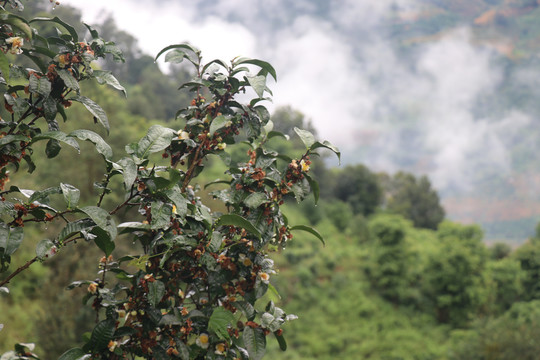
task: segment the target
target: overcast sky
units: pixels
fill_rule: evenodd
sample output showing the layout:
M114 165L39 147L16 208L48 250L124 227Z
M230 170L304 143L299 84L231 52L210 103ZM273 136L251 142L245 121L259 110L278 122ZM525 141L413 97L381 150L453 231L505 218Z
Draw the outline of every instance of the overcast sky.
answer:
M478 118L473 111L473 106L480 96L485 96L501 83L503 70L495 62L497 54L487 48L473 45L468 27L457 28L419 47L413 62L404 63L395 47L381 34L380 26L394 8L401 9L404 13L422 10L417 0L336 0L332 1L284 0L177 0L144 1L126 0L63 0L61 4L68 4L82 9L83 20L91 23L100 22L106 16L103 11L111 13L120 28L134 35L142 49L153 56L166 45L188 41L202 50L207 60L214 58L230 59L239 55L264 59L275 66L279 81L271 87L274 93L274 106L289 105L302 112L313 121L321 138L330 140L342 149L346 163L365 163L377 170L396 171L404 164L409 164L406 170L428 174L439 190L451 189L472 190L469 182L480 165L501 176L511 176L512 165L507 146L508 135L530 122L530 116L513 108L493 118Z

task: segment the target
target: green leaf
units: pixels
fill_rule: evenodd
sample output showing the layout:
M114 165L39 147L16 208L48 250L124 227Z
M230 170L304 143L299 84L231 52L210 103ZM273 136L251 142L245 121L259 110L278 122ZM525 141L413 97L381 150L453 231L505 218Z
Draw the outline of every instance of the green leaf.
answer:
M261 60L255 59L250 59L240 58L242 59L238 59L238 61L234 63L237 66L241 64L250 64L258 66L266 72L269 73L277 82L277 77L275 69L267 62Z
M227 330L230 325L234 324L235 318L233 314L228 310L222 307L216 307L209 319L208 325L208 329L216 334L220 339L229 339L230 337Z
M152 229L157 230L155 229L167 228L170 222L170 218L172 214L172 208L160 201L156 201L151 203L151 214L152 218L150 224Z
M179 350L179 355L182 360L190 360L190 356L189 349L186 344L182 341L177 339L176 342L178 352Z
M287 344L285 340L285 339L282 334L280 335L279 336L277 330L274 334L278 342L279 346L279 347L282 351L286 351L287 349Z
M150 282L148 284L148 300L151 306L156 307L159 303L165 294L165 287L164 283L158 280L154 280L156 281Z
M9 61L6 56L1 50L0 53L0 73L1 71L3 77L7 84L9 84L10 70L10 66Z
M73 41L74 42L78 42L78 36L76 30L70 25L66 23L57 17L52 18L38 17L31 20L30 23L37 21L52 22L54 22L58 24L63 26L69 33L70 34Z
M301 139L308 150L311 149L312 145L315 144L316 141L312 133L306 130L300 129L294 126L294 130Z
M57 140L51 139L46 143L45 153L47 157L47 158L51 159L57 156L61 150L61 148L60 144Z
M79 129L72 132L67 136L71 137L75 137L81 140L85 141L89 141L93 143L96 147L96 149L105 159L109 160L112 158L113 154L112 148L110 147L108 143L104 141L102 137L96 133L92 131L83 129Z
M58 108L57 105L61 105L57 103L53 97L49 96L43 102L43 109L45 118L48 122L49 123L55 120L55 118L58 112ZM49 126L49 130L57 130L55 129L51 129Z
M267 139L270 139L274 137L282 137L287 140L289 140L289 136L282 133L278 131L271 131L266 135Z
M68 223L62 230L58 236L58 241L61 242L68 238L74 234L81 232L83 230L89 230L95 226L95 222L90 219L87 218L83 219Z
M20 246L24 237L23 228L19 227L15 228L11 228L4 224L0 224L0 248L4 249L3 256L11 256Z
M94 77L95 77L99 84L107 84L118 90L123 92L125 97L127 97L127 93L125 89L120 83L114 76L111 71L99 70L94 70L93 73Z
M32 203L35 201L47 203L49 202L49 198L48 200L49 195L59 194L63 193L60 187L51 187L43 190L37 191L32 194L29 199L28 203Z
M137 176L137 166L131 157L124 157L117 162L117 164L122 170L123 177L124 179L124 183L126 190L129 190L135 181Z
M78 360L82 358L82 357L86 355L86 352L79 348L73 348L69 350L68 350L61 355L58 359L59 360Z
M320 190L318 182L311 177L311 176L306 173L304 173L304 175L308 182L310 186L313 193L315 205L318 203L320 192Z
M309 150L311 151L321 147L326 148L330 150L335 153L338 158L338 159L340 163L340 154L341 156L339 149L333 145L329 142L325 140L321 143L322 142L317 141L313 144L312 145Z
M3 146L10 143L15 142L25 141L26 142L30 140L29 138L23 135L7 135L1 138L0 139L0 146Z
M108 134L110 128L107 116L104 110L96 103L92 100L86 97L82 96L76 96L69 99L70 100L79 102L83 104L87 109L100 123L107 131Z
M74 90L78 93L80 91L80 87L78 82L68 70L64 69L58 69L57 72L59 76L64 82L65 86L69 88Z
M55 254L56 247L52 241L48 239L43 239L37 244L36 249L36 255L38 259L43 260L51 255Z
M2 16L2 22L7 23L17 28L23 32L26 38L31 39L32 39L32 31L26 20L26 19L16 15L8 13L8 17ZM3 15L6 13L2 11Z
M98 33L94 28L87 24L83 22L84 26L88 29L93 39L97 39L99 38L99 34Z
M260 233L249 221L239 215L235 214L225 214L218 219L215 224L217 226L226 225L230 225L238 227L243 228L257 237L261 237Z
M101 208L94 206L89 206L78 209L87 215L95 222L97 226L101 228L109 234L111 240L115 239L117 235L117 231L116 226L112 217L107 211Z
M47 77L42 77L38 78L37 74L33 73L29 78L29 91L32 93L36 93L45 97L48 96L51 91L51 84L48 79Z
M184 51L178 50L179 49L175 49L171 51L170 51L166 54L164 62L168 62L178 64L182 63L185 58L189 58Z
M51 139L62 142L74 148L79 152L80 150L79 145L76 140L71 137L60 131L50 131L35 136L33 137L31 142L34 143L41 140Z
M176 133L173 129L163 127L159 125L154 125L149 128L147 133L139 142L137 146L136 154L140 159L146 158L152 153L158 152L163 150L169 146Z
M226 126L226 125L230 120L225 117L226 116L220 115L216 117L215 117L210 125L209 132L209 136L213 136L216 131Z
M77 206L78 203L80 198L80 190L73 186L69 184L61 183L60 186L66 202L68 210L69 209L71 209Z
M216 59L213 60L204 65L203 69L202 70L203 75L207 69L213 64L217 64L221 66L226 69L227 69L227 66L222 60Z
M244 203L250 208L256 208L265 203L268 202L267 195L261 192L255 192L253 193L252 193L244 199Z
M198 58L200 54L200 50L197 49L188 44L178 44L174 45L171 45L164 48L157 54L154 60L156 61L164 52L174 49L186 49L194 53L197 57ZM192 62L194 61L193 60L189 58L188 59Z
M217 231L214 231L212 234L212 238L210 243L208 246L209 251L212 252L216 252L220 249L223 239L223 234Z
M260 360L264 356L265 352L266 342L266 338L264 334L262 329L258 328L254 329L248 326L247 325L244 329L242 338L245 346L249 354L249 360Z
M257 76L249 77L251 76L246 76L247 81L254 90L259 97L259 98L263 98L264 91L266 88L266 77L264 76Z
M107 319L98 323L93 330L88 344L89 350L99 351L105 349L112 338L114 334L115 328L115 321L112 319Z
M313 235L319 239L323 244L325 247L325 243L323 238L319 232L315 229L311 227L304 225L297 225L290 228L291 231L299 230L307 232Z
M93 239L94 243L105 253L105 256L109 256L113 252L115 248L115 244L112 240L111 235L106 231L99 227L94 227L91 231L92 236L96 236Z
M189 201L182 195L179 187L177 185L173 188L165 191L164 194L173 202L176 207L176 212L178 216L184 217L187 213Z

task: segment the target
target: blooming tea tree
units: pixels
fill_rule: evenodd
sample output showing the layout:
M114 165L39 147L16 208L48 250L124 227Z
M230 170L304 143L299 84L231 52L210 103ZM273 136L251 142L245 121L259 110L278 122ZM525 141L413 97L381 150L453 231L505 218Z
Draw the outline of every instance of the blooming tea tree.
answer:
M310 176L310 158L322 147L341 155L331 143L317 141L309 131L294 129L305 145L305 153L296 159L271 151L266 144L274 137L285 137L272 129L269 113L264 104L271 92L266 85L268 77L276 79L275 69L265 61L248 58L236 58L229 62L214 60L204 64L199 50L188 44L171 45L156 56L172 63L187 62L194 70L195 78L180 87L194 94L190 105L178 111L179 128L152 125L140 140L127 145L125 154L114 154L105 139L86 128L83 119L71 119L66 109L74 102L82 103L96 122L109 130L109 118L96 102L83 95L79 82L96 80L125 92L112 73L93 66L94 61L109 55L119 62L124 60L115 45L100 38L96 30L87 25L89 40L81 39L73 27L56 17L27 20L16 13L23 6L18 0L7 0L0 9L0 83L9 117L0 121L0 270L6 274L0 281L0 292L9 297L9 284L17 280L16 276L37 261L46 261L50 256L67 257L78 241L92 242L104 253L99 262L98 280L77 280L67 288L84 287L87 291L84 302L96 311L97 323L88 325L89 335L78 348L68 349L59 359L236 359L259 359L263 357L268 336L272 335L284 351L286 346L281 325L295 318L270 301L262 303L267 292L276 292L269 280L276 271L268 250L284 248L294 231L306 231L323 240L315 230L307 226L290 224L279 208L288 198L300 201L311 193L318 199L318 185ZM79 150L79 141L90 141L101 156L104 178L97 184L94 204L80 204L80 190L64 181L54 187L42 189L24 189L8 182L10 174L25 162L31 175L35 167L33 145L42 141L46 142L46 155L52 162L64 144ZM36 256L18 269L10 269L11 258L25 239L24 225L30 222L59 229L55 237L36 242ZM194 182L210 156L219 157L227 167L224 178L207 184L214 199L221 203L221 212L215 211L203 203ZM16 344L14 351L3 354L2 359L20 359L37 358L33 344ZM123 201L110 208L104 206L104 199L112 193L110 183L116 176L123 184ZM239 142L247 144L249 148L242 162L232 161L227 149ZM58 36L42 37L32 24L47 21L57 26ZM128 255L115 250L115 241L132 241L137 244ZM80 129L65 133L61 121L80 121ZM120 211L133 217L128 222L119 223L115 215ZM33 67L18 66L20 56L32 61ZM58 208L51 199L63 199L64 206Z

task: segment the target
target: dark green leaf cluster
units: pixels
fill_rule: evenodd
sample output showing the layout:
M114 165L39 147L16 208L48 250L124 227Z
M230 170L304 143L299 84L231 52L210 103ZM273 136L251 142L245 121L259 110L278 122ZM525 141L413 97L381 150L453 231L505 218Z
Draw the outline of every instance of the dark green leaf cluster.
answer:
M0 285L5 285L35 261L44 261L58 252L66 254L77 241L93 242L105 255L100 259L98 279L75 281L67 288L84 287L88 290L83 301L94 309L99 320L81 347L68 350L60 359L98 358L109 359L132 357L155 358L261 359L265 352L267 335L274 334L280 347L287 348L280 326L296 317L286 313L269 300L277 294L269 279L276 271L267 251L284 246L297 229L324 240L316 230L304 225L290 226L280 207L288 197L300 202L311 193L318 199L319 187L309 174L312 157L320 147L341 155L331 143L316 140L310 132L294 128L305 147L305 152L295 160L266 146L280 133L273 131L268 111L261 103L271 92L266 85L267 76L277 79L274 67L261 60L239 57L228 64L218 59L203 65L200 51L189 44L172 45L162 50L156 58L164 54L167 62L178 63L187 60L195 69L195 77L183 86L195 95L190 105L176 113L184 126L178 130L158 125L151 126L141 139L126 146L124 157L116 158L107 142L95 132L82 129L62 133L57 117L69 120L64 109L74 101L84 105L94 118L108 130L109 122L104 110L95 102L81 94L80 82L91 78L125 92L112 73L93 69L89 63L108 54L121 61L121 55L114 45L101 39L93 28L87 26L93 41L80 43L75 29L58 18L36 18L29 22L6 12L8 20L0 28L2 64L5 105L12 118L1 122L0 154L1 184L0 262L2 271L8 270L11 257L23 242L24 224L63 224L54 238L41 240L37 245L35 258L9 275ZM47 140L46 155L54 159L63 143L79 151L79 140L91 142L102 157L105 176L95 187L100 191L94 205L84 204L78 188L66 182L41 190L24 189L15 185L5 189L10 167L25 159L33 171L32 144ZM209 185L220 186L211 195L222 204L219 212L209 208L198 194L199 186L191 183L203 170L210 155L221 158L227 168L225 180L212 181ZM250 148L242 161L234 163L226 149L241 140ZM112 181L122 183L123 200L113 207L106 207L104 199L113 192ZM60 27L55 36L42 37L30 25L37 22L51 23ZM29 58L39 69L27 69L9 62L7 52ZM119 255L116 242L119 235L138 244L131 253ZM246 104L237 101L238 95L251 92L257 95ZM115 216L121 212L129 220L118 225ZM21 356L26 351L22 343L14 352ZM10 36L18 29L20 37Z

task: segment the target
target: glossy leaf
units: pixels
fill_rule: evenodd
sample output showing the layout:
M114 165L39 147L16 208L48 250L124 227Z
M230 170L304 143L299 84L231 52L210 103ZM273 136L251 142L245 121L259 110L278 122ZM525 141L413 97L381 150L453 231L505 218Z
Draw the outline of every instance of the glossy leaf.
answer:
M316 141L315 138L312 133L306 130L300 129L294 126L294 130L300 138L308 150L311 149L311 148Z
M95 223L90 219L86 218L82 219L76 221L70 222L64 227L58 236L58 241L61 242L75 234L76 234L84 230L88 230L94 227Z
M175 45L171 45L164 48L157 54L154 60L156 61L162 54L170 50L175 49L185 49L190 51L194 53L198 57L200 53L201 52L197 49L188 44L177 44Z
M115 321L111 319L107 319L102 321L97 324L92 332L90 340L87 346L90 348L87 350L94 350L98 351L106 348L109 342L114 334L115 328Z
M78 203L80 198L80 190L73 186L69 184L61 183L60 186L66 202L68 210L69 209L71 209L77 206Z
M262 98L266 87L266 77L264 76L258 76L248 77L250 76L246 77L246 78L248 82L253 89L260 98Z
M314 150L318 148L326 148L330 150L335 153L338 158L339 162L341 159L341 154L338 148L333 145L330 142L326 141L321 142L317 141L310 147L310 150Z
M52 241L48 239L43 239L37 244L36 249L36 255L38 259L43 260L55 254L56 247Z
M34 143L41 140L52 139L57 141L62 142L74 148L79 152L80 150L78 142L73 138L60 131L50 131L34 136L32 139L32 143Z
M32 93L38 94L45 97L48 96L51 91L51 84L49 80L45 77L41 77L39 78L38 79L37 74L34 74L29 77L29 91Z
M297 225L290 228L291 231L295 231L298 230L307 232L315 236L316 237L325 245L324 239L323 238L321 234L315 229L309 226L303 225Z
M108 160L112 158L113 154L112 149L107 142L105 142L101 136L94 132L89 130L79 129L72 132L67 136L71 137L75 137L81 140L85 141L89 141L93 143L96 147L96 149L104 158Z
M158 125L152 125L149 129L146 135L141 139L137 145L136 155L141 159L146 158L151 154L157 152L161 151L168 147L176 133L174 130Z
M278 342L280 350L285 351L287 350L287 344L285 340L285 339L282 334L280 334L276 331L274 334Z
M70 25L66 23L57 17L51 18L42 17L38 17L31 20L30 23L38 21L49 22L54 22L58 24L63 26L68 32L72 38L73 42L78 42L78 36L76 30Z
M265 203L269 201L268 200L266 194L259 192L255 192L248 195L245 200L244 198L244 203L250 208L256 208Z
M315 206L318 202L320 193L320 190L318 182L311 177L311 176L306 173L305 172L304 176L307 180L311 188L312 193L313 192Z
M59 360L78 360L85 356L86 352L79 348L73 348L69 350L68 350L61 355L58 359Z
M129 157L126 157L121 159L116 163L120 166L121 170L122 168L122 172L124 179L124 184L126 189L130 189L134 182L135 182L137 175L137 166L133 160L133 159Z
M5 224L0 224L0 248L4 249L3 253L5 257L6 256L11 256L20 246L24 237L23 228L18 227L14 228L10 228Z
M222 307L216 307L210 317L208 324L208 329L214 332L221 339L228 339L230 338L229 334L227 330L230 325L231 327L235 320L234 315L228 310Z
M47 203L50 200L48 199L49 195L59 194L63 193L60 187L51 187L43 190L37 191L32 194L29 199L29 203L32 203L36 201L43 202Z
M101 208L94 206L88 206L78 209L82 212L89 216L96 224L98 226L107 232L110 236L111 240L115 240L117 233L116 226L111 216L108 212Z
M242 338L245 346L249 354L249 360L259 360L263 357L265 353L266 343L266 338L264 334L262 329L258 328L254 329L248 326L245 326Z
M0 53L0 71L5 81L9 84L10 76L10 68L9 61L6 56L1 50Z
M247 220L239 215L233 214L225 214L220 217L216 222L216 226L225 225L230 225L238 227L243 228L249 232L260 238L261 236L260 232Z
M258 66L266 72L269 73L277 82L277 77L276 72L272 65L271 65L267 62L261 60L255 59L240 59L234 64L237 66L241 64L249 64Z
M226 126L226 125L230 120L225 117L226 116L220 115L213 119L211 125L210 123L209 134L211 136L213 136L216 131Z
M84 96L76 96L69 99L70 100L82 103L87 109L107 131L108 133L110 129L108 118L104 110L96 103L92 100Z
M162 281L156 280L152 282L148 282L148 300L150 304L154 307L157 306L165 294L165 286Z
M111 71L99 70L94 70L93 73L94 77L95 77L99 84L106 84L118 90L123 92L124 96L128 97L127 96L127 93L125 89L116 78L112 73Z
M59 76L64 82L65 86L69 88L74 90L78 92L80 89L79 84L78 82L68 70L64 69L58 69L57 72Z

